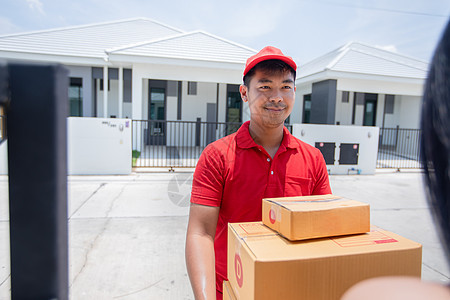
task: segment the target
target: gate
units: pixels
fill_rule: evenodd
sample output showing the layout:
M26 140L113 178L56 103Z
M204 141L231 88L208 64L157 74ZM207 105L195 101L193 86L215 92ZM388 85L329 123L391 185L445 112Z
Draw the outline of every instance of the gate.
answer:
M419 129L400 129L397 125L397 128L380 128L377 164L377 168L391 168L398 169L421 168L420 159L420 143L422 131Z
M204 148L210 143L227 135L234 132L240 127L241 123L224 123L193 121L132 120L132 154L133 160L131 165L135 168L155 167L182 168L194 168L199 157Z

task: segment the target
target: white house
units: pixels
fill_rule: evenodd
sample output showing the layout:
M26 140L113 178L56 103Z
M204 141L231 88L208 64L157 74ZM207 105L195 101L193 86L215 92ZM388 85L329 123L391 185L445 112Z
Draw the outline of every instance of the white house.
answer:
M421 98L428 68L428 63L396 53L384 50L359 43L352 42L299 67L296 82L297 89L295 114L291 115L291 123L306 123L375 126L383 128L419 128Z
M135 18L124 20L0 36L0 60L36 63L60 63L69 70L70 84L69 88L70 116L81 117L98 117L100 132L105 124L113 124L103 118L128 118L134 121L116 120L126 128L132 123L132 149L138 152L140 162L134 162L133 166L150 166L147 162L162 159L173 159L168 165L175 166L193 166L203 147L210 142L239 128L232 125L216 125L217 122L243 122L249 119L248 105L241 101L239 88L246 59L258 51L248 47L226 40L203 31L186 32L147 18ZM288 123L293 124L303 123L376 126L383 127L418 128L422 90L428 67L427 63L395 53L358 43L350 43L298 68L296 83L297 88L296 103ZM381 145L397 150L399 136L396 132L393 139L380 132ZM120 137L120 146L124 140Z
M247 118L238 93L238 86L242 80L242 72L246 59L257 52L252 49L202 31L186 32L147 18L136 18L111 22L0 36L0 57L9 61L18 60L22 61L59 63L65 65L70 73L70 116L128 118L139 120L174 120L195 121L199 117L203 121L226 122L241 122Z

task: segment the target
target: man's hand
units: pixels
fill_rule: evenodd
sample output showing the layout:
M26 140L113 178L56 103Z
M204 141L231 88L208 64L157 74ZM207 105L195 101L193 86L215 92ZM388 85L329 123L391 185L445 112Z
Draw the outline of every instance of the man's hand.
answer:
M191 204L186 240L186 263L189 276L194 294L196 300L205 299L216 299L215 259L214 248L214 240L217 222L220 208L195 204Z

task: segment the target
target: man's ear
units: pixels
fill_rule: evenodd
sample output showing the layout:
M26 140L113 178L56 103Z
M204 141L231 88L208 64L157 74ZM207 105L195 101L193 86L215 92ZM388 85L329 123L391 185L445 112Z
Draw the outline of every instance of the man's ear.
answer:
M247 86L243 85L240 85L239 90L241 95L241 99L245 102L249 101L248 100L248 90Z

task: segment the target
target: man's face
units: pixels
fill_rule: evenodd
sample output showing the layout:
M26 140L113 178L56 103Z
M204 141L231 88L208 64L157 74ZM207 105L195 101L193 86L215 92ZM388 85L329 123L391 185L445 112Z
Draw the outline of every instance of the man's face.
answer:
M295 83L292 73L288 71L284 72L279 72L272 74L256 70L254 75L251 79L249 86L241 85L240 88L241 96L244 102L248 102L251 115L251 122L256 122L260 127L273 128L282 125L291 112L295 101Z

